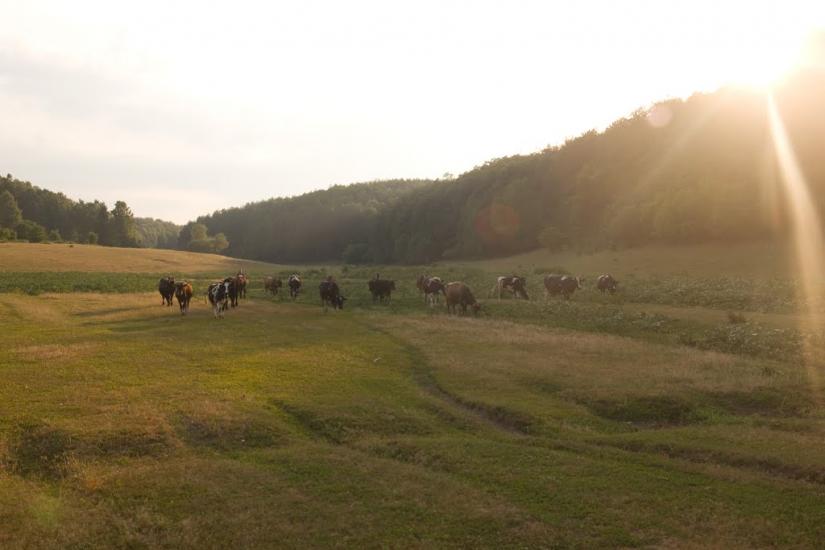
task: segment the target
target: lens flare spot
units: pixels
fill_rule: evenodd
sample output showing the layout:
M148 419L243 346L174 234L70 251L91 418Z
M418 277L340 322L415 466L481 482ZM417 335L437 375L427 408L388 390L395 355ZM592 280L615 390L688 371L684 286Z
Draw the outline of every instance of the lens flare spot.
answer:
M647 113L646 117L647 121L652 127L661 128L668 125L672 119L673 115L672 110L667 105L659 104L652 107Z

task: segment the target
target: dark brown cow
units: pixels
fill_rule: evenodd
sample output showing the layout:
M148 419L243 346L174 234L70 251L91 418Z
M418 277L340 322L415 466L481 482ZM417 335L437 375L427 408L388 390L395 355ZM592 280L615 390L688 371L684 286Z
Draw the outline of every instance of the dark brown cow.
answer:
M333 309L343 309L345 298L340 294L340 290L337 284L334 280L332 276L329 276L326 281L321 282L319 286L319 291L322 305L323 306L325 313L330 305Z
M186 281L175 283L175 296L178 302L182 316L188 313L190 303L193 293L192 285Z
M164 277L159 280L158 290L162 297L162 305L172 306L173 298L175 291L175 281L173 277Z
M266 292L269 292L273 295L278 295L279 290L282 286L282 280L278 277L266 277L264 280L264 288Z
M378 301L382 303L386 300L388 304L390 300L392 291L396 290L395 282L392 280L386 280L380 279L380 276L376 273L376 277L368 282L368 287L374 302Z
M238 298L246 299L246 291L248 280L247 276L242 272L238 272L235 277L235 284Z
M473 313L477 315L482 306L474 299L474 295L466 284L462 282L451 282L446 285L445 292L447 311L449 314L458 313L456 306L461 306L461 315L466 314L468 305L472 308Z

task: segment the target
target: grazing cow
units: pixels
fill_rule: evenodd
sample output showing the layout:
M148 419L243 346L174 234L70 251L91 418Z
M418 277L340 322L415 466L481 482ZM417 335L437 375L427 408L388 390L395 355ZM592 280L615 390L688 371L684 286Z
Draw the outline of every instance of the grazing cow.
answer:
M302 283L301 278L296 274L292 274L288 279L288 283L290 296L293 300L296 299L301 289Z
M551 274L544 277L545 295L545 300L549 296L563 295L565 299L569 299L576 290L581 288L581 278L565 275Z
M270 276L264 279L264 287L265 291L269 292L273 295L277 295L279 290L282 286L282 281L279 277L275 278Z
M186 281L175 283L175 296L178 302L182 316L188 313L190 303L193 293L192 285Z
M458 313L456 306L461 306L461 315L466 314L467 306L471 306L473 312L476 316L482 306L477 302L469 288L464 282L450 282L445 287L445 298L448 314Z
M235 277L235 284L238 295L238 298L246 299L246 291L248 280L247 276L240 270Z
M599 291L603 293L606 292L613 294L617 291L618 287L618 282L612 275L608 274L604 274L599 276L597 280L596 286Z
M329 276L326 281L320 282L319 289L322 307L326 313L328 306L330 306L334 309L343 309L345 298L340 294L340 290L337 284L331 276Z
M173 297L175 292L175 281L173 277L164 277L159 280L159 284L158 289L161 295L162 299L162 305L172 306Z
M238 307L238 297L239 299L237 277L228 277L223 280L224 283L227 283L227 290L229 302L232 308Z
M376 277L368 282L368 287L374 302L379 301L383 303L385 299L389 303L392 291L396 289L395 282L392 280L382 280L377 273Z
M526 278L513 275L511 276L504 276L498 277L496 285L491 292L491 296L495 295L500 300L503 291L508 291L515 297L520 296L526 300L529 300L526 289Z
M424 293L425 303L430 305L432 307L439 302L439 293L445 294L445 286L441 278L437 277L428 277L423 283L422 288Z
M231 282L226 280L213 283L208 287L207 295L210 303L213 309L213 313L216 318L222 318L225 311L229 308L230 290Z

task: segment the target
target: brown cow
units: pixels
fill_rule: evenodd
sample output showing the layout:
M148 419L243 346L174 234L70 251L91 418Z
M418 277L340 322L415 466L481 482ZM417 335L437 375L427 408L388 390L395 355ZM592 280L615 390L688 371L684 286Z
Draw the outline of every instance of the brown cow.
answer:
M193 293L192 285L186 281L175 283L175 296L178 302L182 316L188 313L190 303Z
M277 295L279 290L283 286L282 280L278 277L270 277L272 276L264 278L264 288L266 292L270 292L272 295Z
M246 299L246 291L248 280L245 274L240 270L235 277L235 285L238 298Z
M471 306L474 314L477 314L482 306L477 302L468 286L462 282L449 282L445 288L445 295L448 314L457 313L456 306L461 306L461 315L466 314L467 306Z

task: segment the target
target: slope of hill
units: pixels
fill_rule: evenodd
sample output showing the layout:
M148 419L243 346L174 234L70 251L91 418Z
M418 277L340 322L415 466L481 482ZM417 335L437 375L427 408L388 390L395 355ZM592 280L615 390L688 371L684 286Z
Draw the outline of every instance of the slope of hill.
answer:
M233 244L229 252L267 261L349 260L383 263L421 263L452 258L487 258L521 253L541 247L585 251L656 244L728 243L783 238L788 226L783 187L778 176L768 120L768 96L751 90L723 89L715 93L695 95L686 100L667 100L618 120L601 133L592 131L536 154L495 159L453 180L423 182L402 188L389 182L333 188L294 199L278 199L220 212L199 219L213 232L224 232ZM825 78L820 71L795 75L773 95L820 211L825 201L825 169L816 146L825 139L825 106L819 99L825 90Z
M258 271L272 268L273 266L258 262L243 260L216 255L181 251L108 247L85 245L18 243L0 243L0 271L13 272L65 272L152 273L183 273L218 272L233 273L240 269Z

